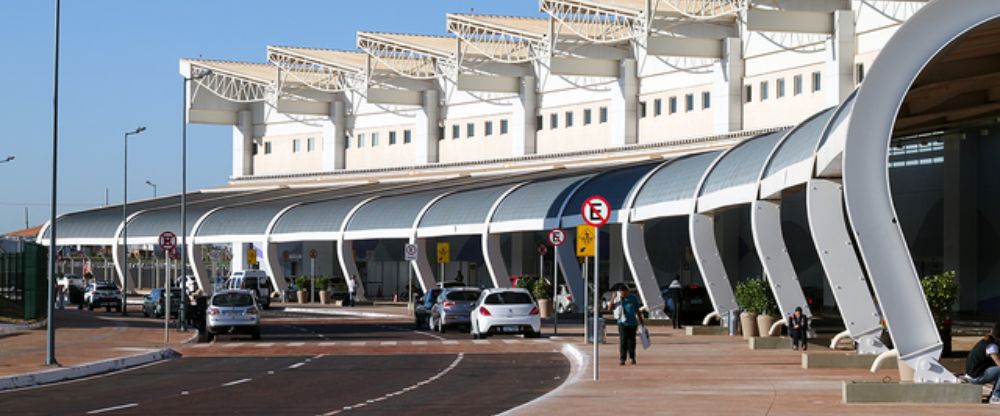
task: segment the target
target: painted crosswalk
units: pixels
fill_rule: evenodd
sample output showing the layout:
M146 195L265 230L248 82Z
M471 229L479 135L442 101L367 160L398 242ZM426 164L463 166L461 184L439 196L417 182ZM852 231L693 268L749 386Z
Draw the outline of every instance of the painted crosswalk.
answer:
M345 346L356 347L383 347L406 346L427 346L442 345L447 346L472 345L493 345L497 344L510 345L523 345L530 344L551 343L555 341L549 338L529 339L514 338L506 339L486 340L482 339L470 340L456 340L452 339L436 340L400 340L372 341L336 341L286 342L282 343L270 342L258 342L254 343L238 342L212 343L195 344L190 348L205 348L214 347L226 349L234 349L240 347L269 348L278 346L295 348L300 347L341 347Z

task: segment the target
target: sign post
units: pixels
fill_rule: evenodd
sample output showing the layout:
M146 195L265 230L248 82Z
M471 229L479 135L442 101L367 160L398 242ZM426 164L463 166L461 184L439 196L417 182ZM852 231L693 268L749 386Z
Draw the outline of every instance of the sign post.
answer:
M559 295L558 272L559 274L559 248L565 241L565 233L560 229L554 229L549 231L548 238L549 242L553 245L554 249L553 289L553 317L554 321L553 334L557 334L558 332Z
M311 249L309 254L310 258L310 273L311 277L310 286L310 303L312 303L315 290L315 260L318 255L317 250Z
M251 248L247 250L247 262L249 265L256 266L257 264L257 257L256 248L255 250L252 246Z
M580 304L584 314L584 342L587 342L586 330L588 323L588 296L587 289L589 286L589 257L594 255L594 240L595 228L586 224L579 224L576 230L576 251L577 257L583 259L582 266L584 285L583 292L584 296Z
M450 242L440 242L436 244L437 257L437 261L440 266L440 277L442 284L445 280L445 264L450 262Z
M159 235L158 242L160 247L164 252L165 263L164 274L165 299L164 302L165 306L164 323L164 343L169 345L169 333L170 303L171 294L170 289L170 255L172 251L176 249L177 237L173 232L165 231ZM127 303L123 293L123 309L127 308Z
M412 282L413 262L417 260L418 247L417 244L409 243L404 247L405 260L409 263L407 267L407 282L408 292L407 297L408 301L407 308L408 313L413 313L413 299Z
M593 357L593 380L599 380L599 355L597 339L598 335L599 313L600 304L599 283L600 279L599 269L600 265L599 258L599 231L600 227L606 224L610 218L611 212L611 207L609 202L602 196L594 195L586 199L581 208L581 213L583 221L594 228L594 311L593 334L594 338Z

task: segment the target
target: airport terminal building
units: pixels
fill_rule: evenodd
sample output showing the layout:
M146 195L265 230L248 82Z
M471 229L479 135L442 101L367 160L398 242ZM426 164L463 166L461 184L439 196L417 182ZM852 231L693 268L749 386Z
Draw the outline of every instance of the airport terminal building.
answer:
M1000 175L990 174L1000 142L1000 3L956 0L914 1L874 0L540 0L544 18L449 13L439 36L359 31L356 51L321 49L322 45L268 45L259 63L184 59L179 73L188 79L188 122L232 126L232 175L227 186L188 193L186 229L181 229L179 195L129 203L127 227L129 251L153 247L163 230L186 235L189 268L206 291L218 269L220 246L232 255L228 269L262 268L280 290L289 278L314 273L342 278L358 274L369 297L404 292L410 272L423 289L457 277L473 286L508 286L511 276L542 273L550 277L556 262L574 299L584 299L583 274L574 239L584 199L603 195L612 207L609 223L600 230L600 278L610 284L633 280L644 302L654 313L663 307L660 289L674 278L707 288L715 312L706 321L737 309L732 284L751 277L767 277L783 315L800 305L809 313L837 309L859 352L882 353L880 319L885 319L899 355L916 369L918 381L946 381L951 376L936 363L942 344L919 284L919 277L954 269L960 282L959 312L987 316L1000 311L1000 200L993 191ZM122 206L64 213L55 226L58 246L105 247L122 276ZM569 237L557 256L537 254L549 230L561 227ZM156 283L130 268L130 288ZM405 260L406 243L420 247L416 261ZM46 245L53 227L47 223L37 238ZM451 249L439 263L439 242Z

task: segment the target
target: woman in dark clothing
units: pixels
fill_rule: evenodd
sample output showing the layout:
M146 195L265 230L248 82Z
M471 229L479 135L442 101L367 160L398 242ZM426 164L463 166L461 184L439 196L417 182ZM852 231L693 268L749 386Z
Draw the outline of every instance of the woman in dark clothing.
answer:
M802 312L802 307L796 307L794 313L788 317L788 321L787 323L789 335L792 339L793 350L798 350L801 343L802 350L806 351L808 346L807 342L808 318Z

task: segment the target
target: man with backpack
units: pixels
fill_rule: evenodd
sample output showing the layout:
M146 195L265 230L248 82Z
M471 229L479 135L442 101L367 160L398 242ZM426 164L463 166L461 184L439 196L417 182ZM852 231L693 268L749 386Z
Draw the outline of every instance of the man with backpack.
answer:
M636 365L636 338L639 325L644 323L643 318L639 311L640 307L640 302L635 296L630 294L626 285L619 286L618 297L612 306L613 312L618 324L619 338L620 365L624 366L626 362L626 358L630 358L632 364Z

